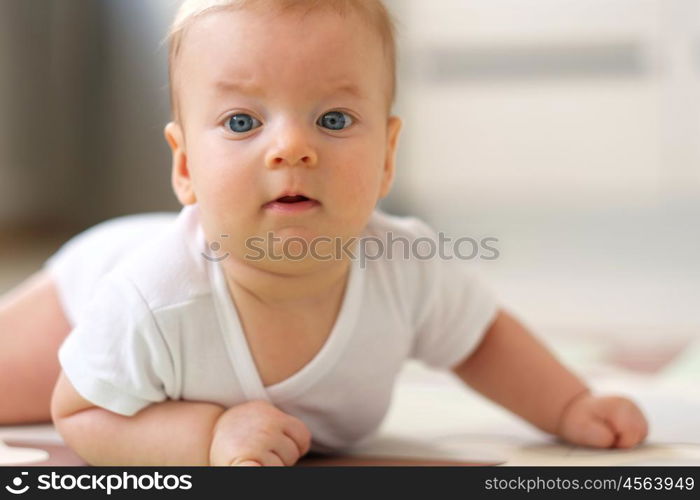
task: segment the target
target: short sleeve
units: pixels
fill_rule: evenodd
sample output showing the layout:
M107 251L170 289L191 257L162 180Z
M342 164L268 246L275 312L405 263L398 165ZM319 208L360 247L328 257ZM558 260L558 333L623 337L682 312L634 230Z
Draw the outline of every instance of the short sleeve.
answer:
M56 285L61 304L71 325L75 326L78 318L93 296L97 285L102 278L117 266L124 257L147 241L153 241L153 237L173 220L173 214L159 214L140 214L124 216L102 222L73 237L66 243L44 263L44 267L51 275Z
M119 414L131 416L150 404L164 401L174 379L173 363L166 343L150 310L134 285L125 277L110 272L100 281L90 302L78 318L77 324L59 349L59 358L63 371L81 396L96 405Z
M417 275L421 277L415 307L417 312L412 357L422 361L431 367L445 369L452 368L474 351L495 318L498 310L498 303L493 293L487 286L476 271L472 262L456 259L434 257L434 258L416 263L422 267Z

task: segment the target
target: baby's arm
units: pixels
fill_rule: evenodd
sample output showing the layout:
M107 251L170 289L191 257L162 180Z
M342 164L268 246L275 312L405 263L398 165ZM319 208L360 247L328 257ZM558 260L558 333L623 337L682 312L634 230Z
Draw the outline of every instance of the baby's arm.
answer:
M56 427L67 443L83 458L92 465L209 465L209 447L213 428L224 409L217 405L206 403L171 401L151 405L130 418L96 406L79 395L65 376L61 374L54 390L52 401L52 417Z
M52 417L57 428L67 443L91 465L293 465L310 447L310 434L301 421L280 411L266 402L254 401L235 406L227 410L218 405L204 402L169 401L150 405L133 416L122 416L94 405L80 396L62 373L54 391L52 402Z
M642 441L647 435L647 423L639 409L628 399L617 397L602 398L591 395L586 385L560 363L514 318L504 312L500 312L474 353L455 367L453 371L466 383L490 399L502 405L545 431L559 436L573 443L601 447L631 447Z

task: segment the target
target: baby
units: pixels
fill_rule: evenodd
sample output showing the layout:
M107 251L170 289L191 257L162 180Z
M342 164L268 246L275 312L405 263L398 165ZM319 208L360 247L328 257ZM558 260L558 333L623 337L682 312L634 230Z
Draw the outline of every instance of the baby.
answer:
M14 420L31 420L44 415L47 392L59 373L54 359L58 344L61 369L51 400L51 417L67 443L92 465L292 465L309 450L342 450L372 436L387 412L396 375L409 357L453 372L468 385L543 430L582 446L628 448L646 439L647 423L638 408L626 398L594 396L582 381L561 365L515 318L499 308L493 296L464 265L451 260L390 257L358 260L360 238L437 238L419 219L393 217L375 209L392 185L401 120L391 114L395 88L395 48L391 21L380 0L185 0L172 27L170 57L174 120L164 128L172 153L172 184L183 209L179 214L129 217L103 223L67 243L33 281L9 297L0 311L0 327L27 335L1 338L13 355L0 371L0 384L20 413Z

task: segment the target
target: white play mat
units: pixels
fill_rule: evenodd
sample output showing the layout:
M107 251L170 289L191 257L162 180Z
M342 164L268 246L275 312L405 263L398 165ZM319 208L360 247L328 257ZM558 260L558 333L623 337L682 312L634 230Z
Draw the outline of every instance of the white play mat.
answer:
M30 448L10 447L0 440L0 466L15 465L28 465L33 463L42 462L49 458L49 454L43 450Z

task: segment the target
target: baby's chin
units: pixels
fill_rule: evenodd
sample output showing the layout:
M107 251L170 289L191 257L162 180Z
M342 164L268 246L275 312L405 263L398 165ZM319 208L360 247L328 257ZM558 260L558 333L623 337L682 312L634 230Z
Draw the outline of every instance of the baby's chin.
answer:
M255 256L246 255L239 262L256 269L281 276L300 276L325 271L343 263L335 258L327 259L319 259L309 255L302 258L297 256L266 255L262 258Z
M287 245L302 242L307 245L318 245L323 246L331 243L323 243L338 240L345 241L349 234L355 234L354 228L341 221L324 217L315 217L306 219L265 221L253 231L256 238L263 238L267 244L283 245L286 240Z
M333 238L335 236L327 234L327 232L318 227L310 225L296 224L288 224L286 225L281 225L278 227L271 228L266 231L261 236L267 239L271 234L273 239L274 238L282 240L302 240L309 244L313 241L325 237Z

